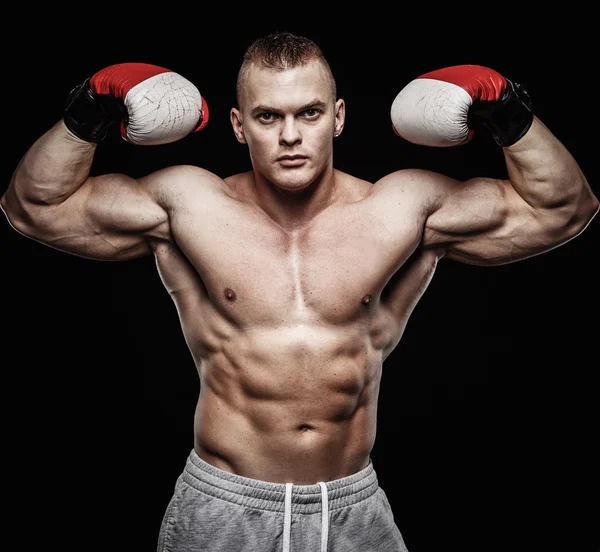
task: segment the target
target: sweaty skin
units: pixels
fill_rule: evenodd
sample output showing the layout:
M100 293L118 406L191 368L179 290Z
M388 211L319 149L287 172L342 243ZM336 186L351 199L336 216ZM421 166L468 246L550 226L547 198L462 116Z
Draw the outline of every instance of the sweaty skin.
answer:
M124 260L154 253L161 278L175 305L201 382L195 417L195 449L200 457L219 468L248 477L281 483L312 484L351 475L367 465L376 435L377 403L383 363L400 340L408 320L443 257L472 264L493 265L517 261L557 247L581 233L598 210L598 202L572 156L536 117L528 133L504 152L509 179L476 178L462 182L425 170L403 169L370 183L333 168L333 141L344 127L344 101L335 99L321 63L316 61L280 72L254 67L248 75L240 108L231 110L231 122L237 141L248 145L253 170L223 179L199 167L171 166L136 180L125 175L88 176L96 147L71 135L61 120L33 144L15 171L1 206L16 231L55 248L91 259Z

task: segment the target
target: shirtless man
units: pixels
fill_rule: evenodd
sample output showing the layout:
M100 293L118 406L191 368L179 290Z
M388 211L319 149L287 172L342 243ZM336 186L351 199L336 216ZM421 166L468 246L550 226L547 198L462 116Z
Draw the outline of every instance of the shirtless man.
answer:
M337 96L333 75L317 44L285 32L261 38L249 47L239 74L237 107L231 109L231 123L237 140L248 147L253 170L224 178L194 166L171 166L135 180L123 174L89 175L97 144L117 126L126 140L143 145L173 142L205 127L209 117L208 106L193 84L171 71L141 64L122 64L101 70L70 95L64 117L33 144L17 168L0 205L15 230L50 247L95 260L126 260L153 253L162 279L177 308L186 342L198 368L200 390L194 422L194 443L160 527L158 551L407 551L370 459L376 433L377 401L383 363L399 342L408 319L442 258L489 266L522 260L557 247L583 232L600 206L572 155L530 110L526 92L488 68L466 65L425 75L400 91L390 111L398 135L423 145L450 146L471 140L474 128L491 132L505 156L509 179L476 178L463 182L425 170L401 169L372 184L333 168L333 142L344 129L345 105ZM439 117L446 109L455 115Z

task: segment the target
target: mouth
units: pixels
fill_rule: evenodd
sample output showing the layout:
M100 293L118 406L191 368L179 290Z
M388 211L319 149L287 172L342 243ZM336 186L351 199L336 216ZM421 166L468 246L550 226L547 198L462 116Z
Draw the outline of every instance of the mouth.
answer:
M306 156L298 155L284 155L277 159L278 163L285 167L296 167L305 164L308 158Z

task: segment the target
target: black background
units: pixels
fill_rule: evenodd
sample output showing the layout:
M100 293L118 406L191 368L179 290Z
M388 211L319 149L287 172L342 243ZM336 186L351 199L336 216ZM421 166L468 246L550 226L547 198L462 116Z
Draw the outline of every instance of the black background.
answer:
M386 363L381 387L378 438L372 458L410 552L518 550L588 552L600 551L598 491L597 224L595 219L582 235L549 253L518 263L486 269L445 261L413 314L401 343ZM588 15L576 10L528 18L522 13L444 13L428 8L399 14L335 7L326 21L319 6L288 6L286 18L272 8L207 10L167 5L147 16L121 5L98 9L88 16L34 10L40 28L15 19L13 38L3 38L5 80L3 169L4 190L17 163L30 144L59 118L69 89L111 62L140 61L166 66L196 82L212 113L206 130L175 144L146 148L111 139L98 149L94 172L122 171L137 176L174 163L194 163L225 177L250 167L246 147L235 142L228 118L243 50L256 36L274 30L289 30L315 38L328 57L347 107L346 129L335 145L335 166L371 182L400 167L424 167L459 178L506 175L501 151L483 136L466 146L447 149L422 148L402 141L392 132L388 110L399 89L419 74L448 65L472 62L487 65L522 83L533 98L535 112L574 154L597 195L600 191L597 163L598 118L590 57L594 40ZM182 337L176 311L161 284L152 257L120 263L96 262L65 254L19 235L4 218L0 223L3 290L3 369L5 470L11 505L7 531L18 534L22 550L58 545L61 550L153 551L162 515L192 443L192 417L198 390L197 374Z

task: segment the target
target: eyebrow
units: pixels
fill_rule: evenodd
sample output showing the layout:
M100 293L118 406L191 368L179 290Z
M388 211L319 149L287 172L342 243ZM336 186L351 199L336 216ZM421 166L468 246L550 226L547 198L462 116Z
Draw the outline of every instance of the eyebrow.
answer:
M254 115L265 112L276 112L280 111L279 109L274 107L263 104L259 104L259 105L252 109L250 114ZM319 108L324 109L326 106L325 102L316 99L300 107L297 111L303 111L314 108Z

